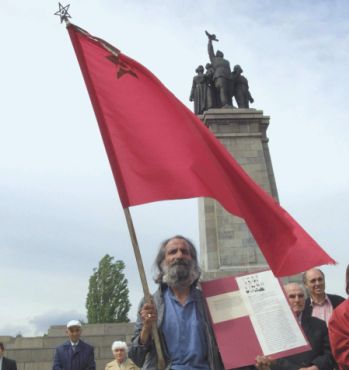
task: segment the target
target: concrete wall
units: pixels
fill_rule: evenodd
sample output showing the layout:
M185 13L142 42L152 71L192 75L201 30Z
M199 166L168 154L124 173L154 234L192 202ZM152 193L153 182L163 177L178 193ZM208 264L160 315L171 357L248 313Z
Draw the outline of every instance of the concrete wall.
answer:
M48 329L48 334L41 337L20 337L0 336L0 340L5 344L6 351L4 356L16 360L18 370L51 370L55 348L66 341L67 337L65 333L65 326L53 326ZM95 357L97 366L97 370L104 370L106 363L112 360L111 345L114 340L122 340L129 343L132 337L134 327L134 323L122 323L118 324L97 324L83 325L82 339L95 347Z

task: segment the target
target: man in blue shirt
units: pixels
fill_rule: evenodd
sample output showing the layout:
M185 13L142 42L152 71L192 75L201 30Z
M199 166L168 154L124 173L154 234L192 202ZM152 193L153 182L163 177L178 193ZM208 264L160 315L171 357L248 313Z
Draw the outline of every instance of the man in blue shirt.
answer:
M166 369L177 370L188 370L192 369L205 370L219 370L224 369L209 321L202 293L196 287L200 274L195 247L189 240L181 236L176 236L164 241L161 245L156 261L158 272L155 280L159 285L159 289L153 296L153 304L141 302L134 335L128 356L140 367L145 370L157 369L157 357L151 332L153 322L157 322L161 344L166 362Z

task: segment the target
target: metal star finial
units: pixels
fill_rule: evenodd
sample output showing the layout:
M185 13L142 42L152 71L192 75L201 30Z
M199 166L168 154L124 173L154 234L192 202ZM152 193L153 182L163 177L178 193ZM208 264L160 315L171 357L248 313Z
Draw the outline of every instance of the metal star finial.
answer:
M59 9L54 15L60 16L60 20L62 24L63 21L68 22L68 19L71 18L70 14L68 12L70 5L71 4L69 4L65 6L64 7L61 3L57 3L59 4Z

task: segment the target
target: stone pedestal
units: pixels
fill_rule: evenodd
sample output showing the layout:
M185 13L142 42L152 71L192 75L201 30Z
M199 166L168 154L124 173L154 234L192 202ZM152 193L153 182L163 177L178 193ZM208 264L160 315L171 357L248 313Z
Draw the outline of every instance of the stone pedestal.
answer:
M199 201L199 221L201 256L201 264L204 280L218 277L269 268L259 248L243 220L230 214L216 201L202 197ZM268 139L266 133L269 123L269 117L263 115L263 111L252 109L210 109L200 117L204 123L225 146L238 162L255 181L278 201L278 195L268 145Z

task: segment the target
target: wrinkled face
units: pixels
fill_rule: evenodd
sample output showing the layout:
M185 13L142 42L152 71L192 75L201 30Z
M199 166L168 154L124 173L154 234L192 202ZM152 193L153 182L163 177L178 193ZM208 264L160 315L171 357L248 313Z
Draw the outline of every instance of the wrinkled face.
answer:
M81 327L77 326L72 326L68 328L67 329L67 334L71 341L75 343L75 342L79 341L81 333Z
M185 240L179 239L171 239L166 246L165 258L164 262L166 266L171 266L179 261L183 260L188 261L192 259L190 252L189 247Z
M199 277L200 273L196 261L192 257L190 253L190 247L185 240L175 238L168 242L165 248L165 257L161 265L163 273L162 281L172 288L177 288L181 289L190 287Z
M114 355L115 358L118 363L123 363L125 359L126 355L125 350L124 348L118 348L113 351Z
M288 301L293 311L296 315L298 315L304 310L305 304L305 293L303 289L300 286L291 284L291 285L285 287L286 294L288 299Z
M316 269L313 269L306 272L306 286L309 291L310 296L319 295L323 295L325 291L325 281L324 277L320 271Z

